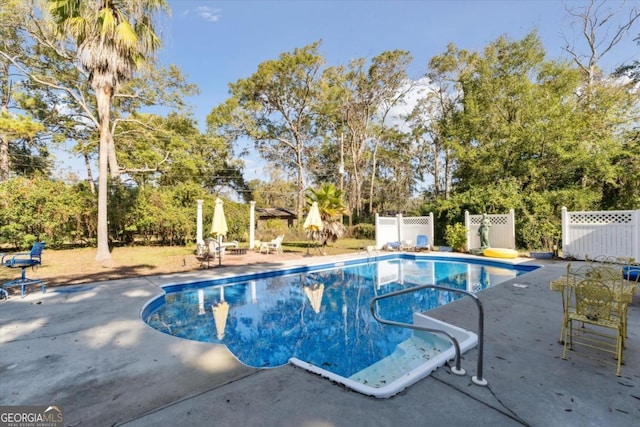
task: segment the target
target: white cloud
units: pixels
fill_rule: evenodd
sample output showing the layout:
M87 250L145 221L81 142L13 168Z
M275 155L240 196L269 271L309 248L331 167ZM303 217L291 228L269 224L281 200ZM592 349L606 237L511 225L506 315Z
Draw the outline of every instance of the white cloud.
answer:
M221 9L217 9L211 8L207 6L201 6L196 9L198 15L204 19L210 22L216 22L219 20L220 14Z
M403 132L409 132L410 129L406 121L406 116L412 112L417 103L429 93L434 90L428 78L422 77L415 81L412 81L406 84L411 87L405 94L403 102L396 105L391 108L385 122L386 126L396 127ZM407 87L401 89L401 91L406 91Z

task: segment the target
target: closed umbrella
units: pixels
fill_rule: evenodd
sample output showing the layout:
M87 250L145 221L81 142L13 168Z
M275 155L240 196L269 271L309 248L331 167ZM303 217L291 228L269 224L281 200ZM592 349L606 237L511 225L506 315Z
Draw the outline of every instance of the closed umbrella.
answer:
M323 295L324 288L324 284L316 284L312 286L305 286L304 291L311 304L313 309L316 314L320 313Z
M303 226L305 230L309 236L314 236L317 234L316 232L322 231L324 227L322 219L319 210L317 202L313 202L313 203L306 218ZM309 244L308 246L307 255L309 255Z
M219 245L218 247L219 265L221 265L222 249L222 236L226 236L228 229L223 207L223 202L220 198L216 198L213 219L212 224L211 233L217 237Z
M220 341L224 338L226 325L229 309L229 304L225 301L224 301L212 306L212 308L217 337Z

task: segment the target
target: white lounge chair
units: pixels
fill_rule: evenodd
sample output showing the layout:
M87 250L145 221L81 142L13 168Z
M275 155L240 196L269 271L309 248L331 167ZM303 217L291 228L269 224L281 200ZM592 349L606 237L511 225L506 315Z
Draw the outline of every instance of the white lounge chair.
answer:
M205 239L205 243L202 247L198 247L198 251L202 251L201 255L203 260L202 263L206 262L206 268L208 269L210 266L210 261L213 259L214 263L217 256L219 265L221 265L222 259L225 254L225 248L224 244L220 245L218 241L212 238L207 238L209 239Z
M240 243L236 240L228 242L223 242L222 245L223 248L228 248L226 247L234 248L238 248L239 244Z
M269 242L262 242L260 248L260 254L264 251L267 255L271 251L275 251L276 253L283 254L282 246L282 242L284 238L284 234L281 234L274 239Z

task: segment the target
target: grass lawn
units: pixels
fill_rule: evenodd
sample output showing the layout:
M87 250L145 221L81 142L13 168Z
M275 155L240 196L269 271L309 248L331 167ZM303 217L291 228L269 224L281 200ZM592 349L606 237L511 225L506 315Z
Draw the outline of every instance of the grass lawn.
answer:
M117 247L112 250L112 261L101 263L95 262L96 248L57 250L44 248L42 265L34 271L27 270L27 278L43 278L46 282L46 286L58 286L127 278L139 276L167 274L196 270L202 268L202 260L195 255L195 245L191 247L136 246L126 247ZM228 255L223 258L223 264L232 265L240 265L248 263L273 262L278 260L299 258L307 252L307 242L283 242L284 255L250 253L246 256L236 256ZM376 242L368 240L342 239L324 248L323 252L328 255L335 255L356 252ZM0 271L0 284L19 277L20 269L3 268ZM320 256L318 251L311 246L310 252L316 256Z

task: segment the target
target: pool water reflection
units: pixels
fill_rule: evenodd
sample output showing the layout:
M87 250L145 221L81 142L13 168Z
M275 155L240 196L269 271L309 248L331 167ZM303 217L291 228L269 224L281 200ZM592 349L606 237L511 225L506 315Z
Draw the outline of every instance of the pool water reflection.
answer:
M348 377L393 353L399 344L411 337L411 330L379 324L372 317L369 310L370 301L375 296L417 285L429 283L477 292L531 270L505 264L501 267L467 262L429 260L413 257L376 261L333 268L224 284L202 283L188 286L183 290L174 286L159 303L149 304L143 315L144 320L151 326L165 333L186 339L223 344L244 364L260 368L281 366L293 357L305 361L341 376ZM414 312L423 312L450 302L461 295L430 289L379 301L378 312L382 318L410 323ZM446 339L435 338L444 346L451 345Z

